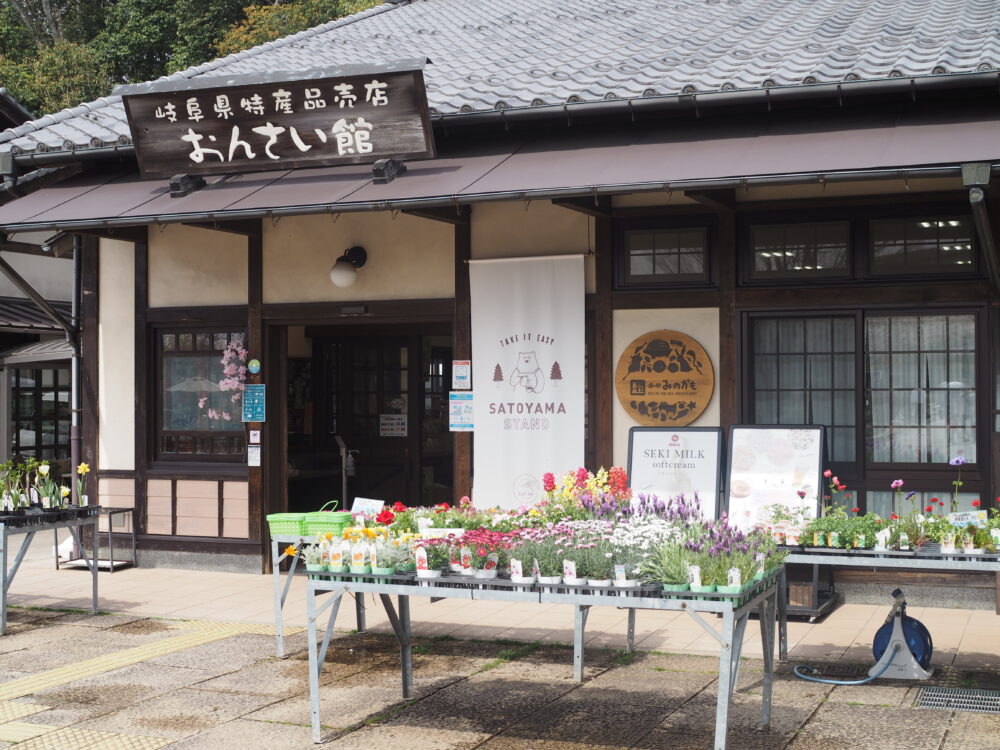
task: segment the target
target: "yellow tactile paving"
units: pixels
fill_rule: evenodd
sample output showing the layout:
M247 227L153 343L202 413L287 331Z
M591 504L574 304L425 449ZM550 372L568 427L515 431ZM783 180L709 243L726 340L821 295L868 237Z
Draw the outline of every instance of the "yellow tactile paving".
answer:
M10 721L0 725L0 741L18 743L28 740L53 731L58 727L17 721Z
M0 722L7 722L52 709L51 706L27 702L0 701Z
M173 629L202 631L211 630L231 630L235 633L244 634L274 635L276 629L271 625L199 620L170 621L170 625ZM302 632L305 628L294 626L286 626L283 633L287 636Z
M93 730L68 727L39 736L17 745L18 750L156 750L170 744L173 740L155 737L118 734Z

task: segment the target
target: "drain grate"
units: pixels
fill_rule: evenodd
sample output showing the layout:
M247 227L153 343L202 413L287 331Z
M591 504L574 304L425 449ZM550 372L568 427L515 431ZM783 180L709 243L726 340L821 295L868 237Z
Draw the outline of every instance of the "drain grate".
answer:
M956 688L950 687L929 686L921 688L914 706L921 708L928 708L996 714L1000 714L1000 691Z
M815 665L819 676L830 678L851 678L860 677L867 674L868 669L864 666L853 664L823 664Z

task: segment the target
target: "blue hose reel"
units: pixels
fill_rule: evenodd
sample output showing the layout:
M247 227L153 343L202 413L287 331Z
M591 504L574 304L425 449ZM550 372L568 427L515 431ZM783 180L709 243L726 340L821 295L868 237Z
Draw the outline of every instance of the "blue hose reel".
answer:
M894 601L893 606L884 623L876 633L873 645L873 653L876 663L868 672L868 677L859 680L840 681L817 677L819 670L803 665L796 666L793 670L794 674L804 680L837 685L856 685L867 684L880 677L896 679L919 680L929 679L933 673L929 668L933 652L933 643L930 633L920 621L906 615L906 603L901 590L897 589L892 592Z

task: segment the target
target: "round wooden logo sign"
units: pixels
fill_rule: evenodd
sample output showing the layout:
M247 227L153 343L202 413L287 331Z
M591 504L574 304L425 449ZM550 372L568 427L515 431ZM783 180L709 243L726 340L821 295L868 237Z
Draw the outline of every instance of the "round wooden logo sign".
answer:
M715 374L711 360L701 344L686 334L670 330L660 330L647 333L633 340L621 354L615 372L615 385L620 403L629 415L641 424L651 426L685 426L695 420L706 408L714 392Z

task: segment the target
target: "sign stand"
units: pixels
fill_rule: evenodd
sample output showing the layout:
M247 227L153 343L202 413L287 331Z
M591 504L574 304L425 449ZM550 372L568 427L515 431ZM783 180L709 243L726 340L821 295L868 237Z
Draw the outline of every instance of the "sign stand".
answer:
M682 495L689 499L699 497L703 514L708 520L719 516L722 451L722 429L714 427L632 427L629 432L628 473L633 496L640 494L656 494L661 500Z

